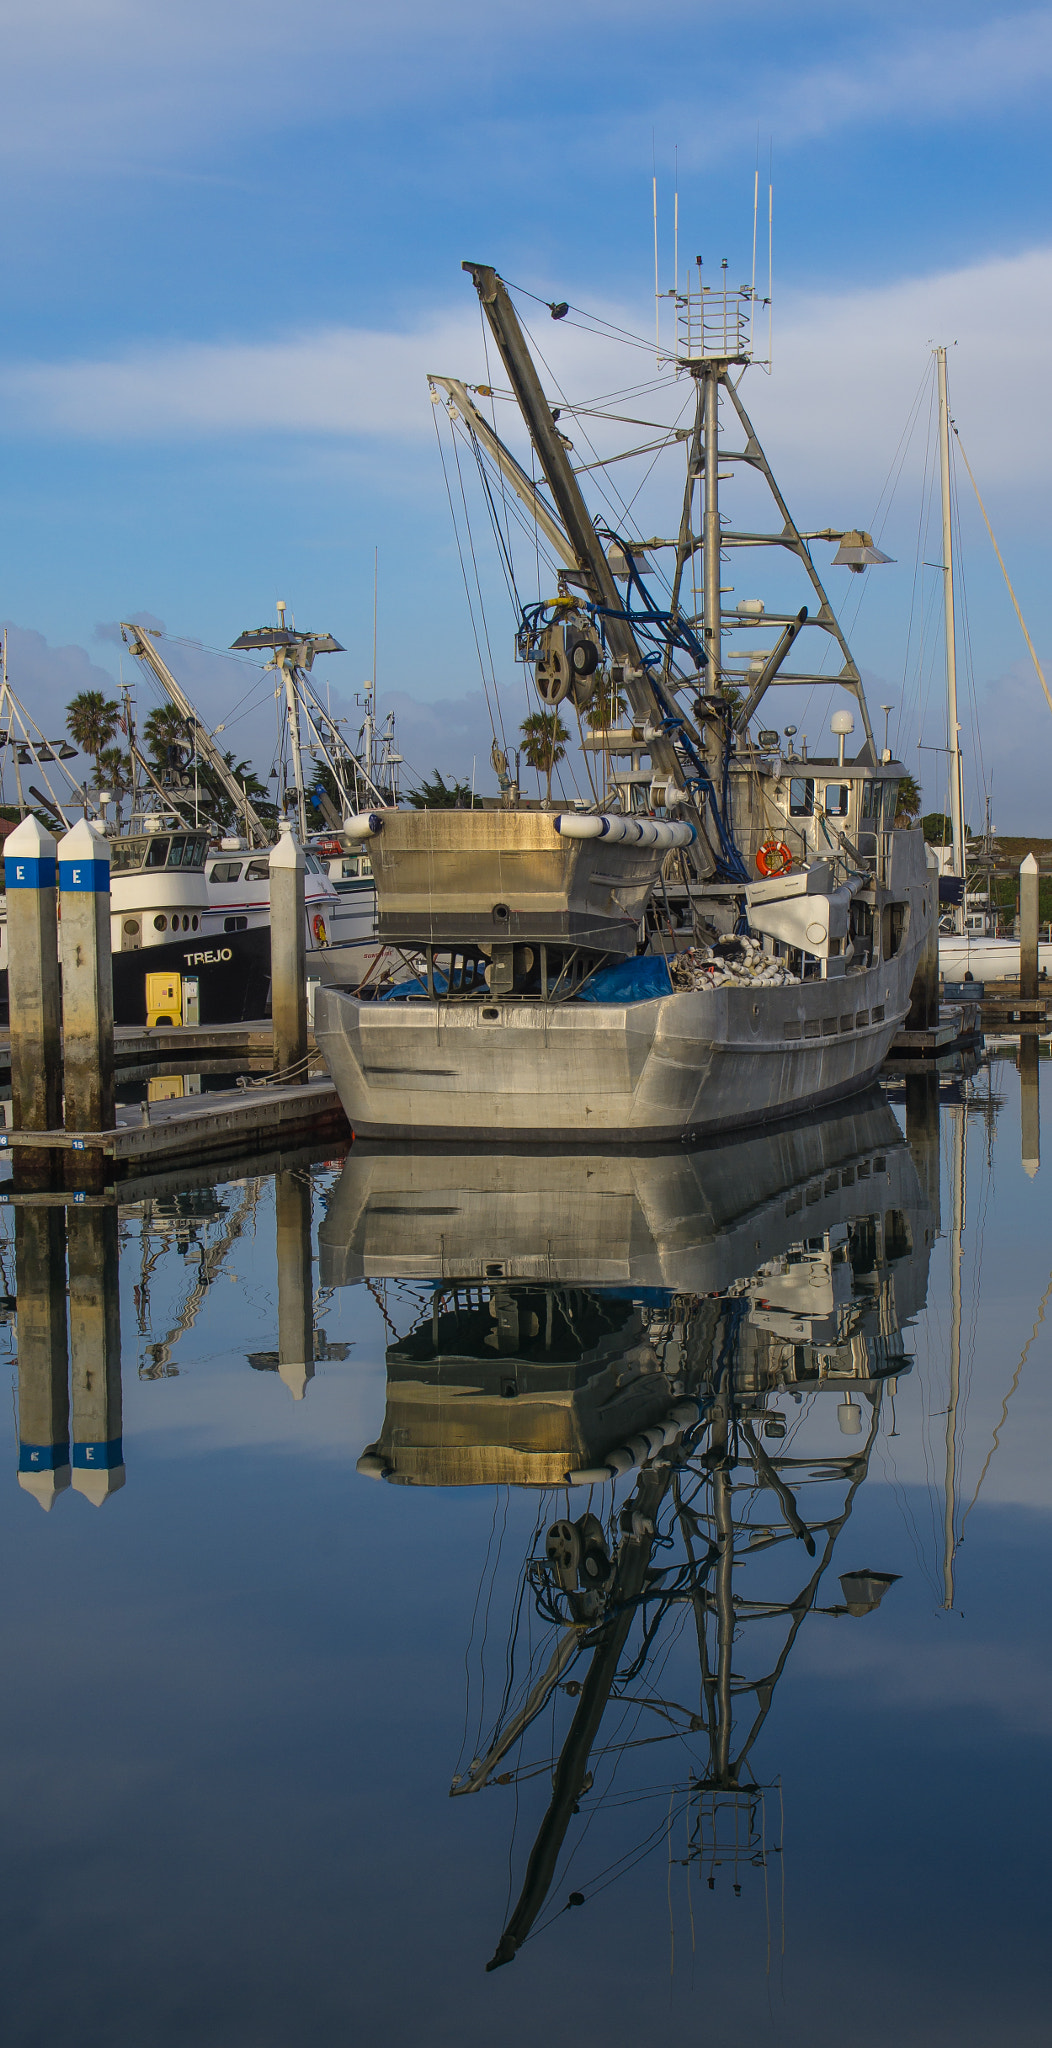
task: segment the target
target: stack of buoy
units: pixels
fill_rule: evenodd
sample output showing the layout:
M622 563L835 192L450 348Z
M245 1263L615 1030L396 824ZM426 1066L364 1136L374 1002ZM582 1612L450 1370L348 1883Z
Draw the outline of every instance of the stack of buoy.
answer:
M670 959L669 965L674 991L703 990L720 987L781 986L798 984L800 978L791 972L783 961L765 952L757 940L748 935L719 941L710 948L691 948Z

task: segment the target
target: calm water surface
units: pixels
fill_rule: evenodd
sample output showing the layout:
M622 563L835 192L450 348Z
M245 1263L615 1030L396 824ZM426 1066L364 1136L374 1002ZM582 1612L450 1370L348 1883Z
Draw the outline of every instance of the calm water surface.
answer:
M614 1160L352 1152L346 1162L290 1160L281 1173L130 1189L120 1207L1 1208L11 1422L2 1516L2 2026L11 2044L440 2044L633 2048L669 2024L697 2042L1044 2044L1048 2038L1050 1627L1052 1160L1040 1167L1038 1089L1052 1148L1049 1065L995 1050L971 1080L891 1087L828 1117L706 1151Z

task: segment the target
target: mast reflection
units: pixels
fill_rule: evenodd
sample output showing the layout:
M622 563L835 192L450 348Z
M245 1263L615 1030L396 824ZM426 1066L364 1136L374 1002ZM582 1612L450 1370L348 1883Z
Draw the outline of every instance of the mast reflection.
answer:
M410 1326L389 1345L385 1425L358 1461L361 1473L399 1485L516 1485L556 1490L513 1601L503 1711L451 1788L456 1797L551 1774L551 1792L489 1969L511 1961L530 1934L588 1890L552 1897L577 1814L593 1810L604 1778L632 1747L670 1741L679 1751L675 1777L638 1794L656 1800L655 1842L677 1827L688 1867L708 1880L730 1859L735 1883L772 1849L764 1795L751 1759L794 1644L810 1613L862 1616L877 1609L894 1576L853 1560L830 1590L826 1576L870 1463L885 1394L910 1367L902 1333L923 1305L935 1218L909 1149L887 1104L881 1099L706 1151L628 1158L352 1153L319 1238L322 1284L400 1281L384 1295L389 1316L411 1294ZM684 1619L696 1659L693 1704L666 1659L682 1656ZM637 1824L622 1862L640 1854Z

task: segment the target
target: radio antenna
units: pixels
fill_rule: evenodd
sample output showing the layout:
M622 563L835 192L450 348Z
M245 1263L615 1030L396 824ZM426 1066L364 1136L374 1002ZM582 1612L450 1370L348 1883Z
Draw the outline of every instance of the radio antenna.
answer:
M772 149L772 173L769 184L768 232L769 274L768 299L769 330L768 343L768 372L771 373L773 352L773 147Z
M754 322L755 318L757 233L758 210L758 162L754 178L754 195L752 249L752 262L750 296L750 346L752 346Z
M660 310L659 283L658 236L657 180L655 172L653 180L653 213L655 300L655 336L656 362L660 367L660 334L659 330Z

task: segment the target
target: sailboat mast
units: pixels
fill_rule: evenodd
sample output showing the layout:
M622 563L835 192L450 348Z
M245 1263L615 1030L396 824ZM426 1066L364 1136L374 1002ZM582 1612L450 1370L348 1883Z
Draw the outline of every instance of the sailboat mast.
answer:
M946 1452L944 1502L944 1610L953 1610L954 1586L957 1444L957 1427L960 1386L962 1306L961 1295L961 1275L965 1218L967 1120L966 1107L961 1103L953 1110L952 1197L952 1214L950 1248L951 1311L950 1336L950 1372L946 1427Z
M8 636L6 626L3 630L2 647L2 714L9 722L11 714L8 693ZM22 787L18 749L11 734L12 754L20 817L26 816L26 805Z
M942 345L936 349L937 368L942 526L942 567L944 582L944 601L948 731L953 874L963 880L965 876L962 768L957 698L954 589L951 511L949 425L946 348ZM953 907L953 925L956 933L964 934L964 906L963 902Z

